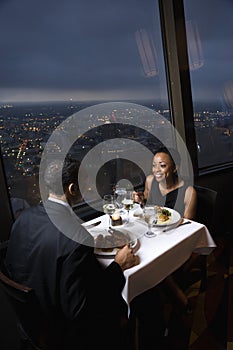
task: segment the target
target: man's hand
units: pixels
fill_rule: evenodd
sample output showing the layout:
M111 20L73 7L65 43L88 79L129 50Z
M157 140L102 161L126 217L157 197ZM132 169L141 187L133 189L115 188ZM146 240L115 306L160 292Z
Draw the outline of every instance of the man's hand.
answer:
M144 196L143 192L136 192L134 191L133 195L133 199L135 203L138 203L143 205L145 202Z
M115 262L116 262L119 264L123 271L136 265L139 264L139 258L138 256L134 254L134 250L127 245L124 246L124 247L119 250L116 254L115 258Z

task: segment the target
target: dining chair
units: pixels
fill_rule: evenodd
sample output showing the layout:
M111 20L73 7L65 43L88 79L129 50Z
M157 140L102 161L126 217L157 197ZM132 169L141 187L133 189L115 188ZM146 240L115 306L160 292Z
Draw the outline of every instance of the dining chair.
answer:
M182 306L186 298L184 290L191 284L195 281L200 280L200 284L199 291L203 293L206 289L207 277L207 255L200 255L193 253L189 259L185 263L178 271L178 275L175 277L179 280L174 283L173 277L169 276L166 281L173 293L179 301ZM194 220L200 223L205 225L211 233L214 228L214 219L216 204L217 196L217 192L209 188L195 185L194 187L197 193L197 202L196 215ZM188 311L192 311L188 302L186 310Z
M33 350L39 350L43 349L42 342L40 339L40 332L42 335L42 330L41 323L42 319L40 310L38 313L38 302L35 295L33 289L18 283L14 281L8 277L0 270L0 285L15 313L18 321L17 328L19 332L21 344L21 349L27 349L29 344Z
M196 210L195 221L205 225L213 236L214 230L214 225L215 213L217 198L217 191L206 187L195 185L194 187L196 191L197 195L197 206ZM201 280L200 289L201 292L206 289L207 271L207 255L200 255L197 262L190 266L193 270L195 268L200 270L200 282Z
M195 221L199 222L205 225L210 231L213 235L214 227L214 217L216 205L217 197L217 191L214 190L206 187L195 185L194 187L197 193L197 206L195 218Z
M17 327L20 338L20 349L23 350L56 350L60 349L59 336L54 334L51 331L46 321L46 318L41 309L38 301L33 289L14 281L4 274L3 271L0 271L0 285L15 313L18 322Z

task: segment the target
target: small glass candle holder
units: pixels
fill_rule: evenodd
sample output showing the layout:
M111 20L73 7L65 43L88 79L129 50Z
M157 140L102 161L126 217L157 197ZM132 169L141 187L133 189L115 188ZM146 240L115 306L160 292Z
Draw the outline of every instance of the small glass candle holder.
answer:
M114 226L122 225L122 219L120 215L120 213L117 209L111 216L111 225Z

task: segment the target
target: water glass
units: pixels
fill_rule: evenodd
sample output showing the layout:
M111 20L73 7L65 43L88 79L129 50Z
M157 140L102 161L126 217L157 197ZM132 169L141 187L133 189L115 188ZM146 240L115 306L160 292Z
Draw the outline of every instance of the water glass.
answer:
M134 191L130 190L127 190L124 196L124 200L123 198L122 203L124 209L127 210L127 222L129 222L129 211L133 208L134 204L133 195L134 195Z
M103 200L103 209L104 213L109 215L109 223L108 228L110 228L111 216L115 211L116 209L116 203L115 196L110 194L106 194L108 195L104 195Z
M148 225L148 230L145 234L145 236L150 237L154 237L158 234L155 233L151 230L152 226L157 220L157 211L155 207L153 206L145 206L143 212L144 210L144 219Z
M116 186L115 192L116 196L116 200L118 208L121 209L123 208L123 206L122 202L125 197L127 190L126 192L126 188L122 187L120 187Z

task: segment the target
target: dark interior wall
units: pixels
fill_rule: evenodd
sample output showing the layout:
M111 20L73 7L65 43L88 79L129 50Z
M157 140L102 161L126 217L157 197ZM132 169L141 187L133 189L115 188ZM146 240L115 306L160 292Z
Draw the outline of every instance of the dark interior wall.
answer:
M233 234L233 173L233 169L229 169L225 170L221 170L220 172L211 173L197 177L199 178L194 182L198 185L208 187L218 192L217 201L215 214L214 221L215 225L214 226L214 230L213 235L223 235L230 232Z

